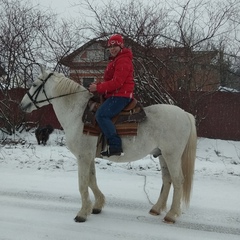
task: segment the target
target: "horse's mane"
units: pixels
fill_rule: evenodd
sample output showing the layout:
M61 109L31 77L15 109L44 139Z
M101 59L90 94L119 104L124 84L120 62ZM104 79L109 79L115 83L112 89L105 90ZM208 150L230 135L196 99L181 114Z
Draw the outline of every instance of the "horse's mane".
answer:
M54 91L56 95L60 95L65 94L78 92L81 88L84 88L81 85L66 77L62 74L58 73L54 73L54 75L57 79L58 77L58 82L56 86L55 87Z

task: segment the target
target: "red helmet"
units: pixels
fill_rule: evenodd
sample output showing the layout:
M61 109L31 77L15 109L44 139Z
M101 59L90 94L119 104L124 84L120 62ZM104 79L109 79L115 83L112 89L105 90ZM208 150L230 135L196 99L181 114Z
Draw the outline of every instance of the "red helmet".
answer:
M123 38L120 34L115 34L111 36L108 41L107 45L108 47L116 45L114 46L120 46L122 48L124 47L124 43Z

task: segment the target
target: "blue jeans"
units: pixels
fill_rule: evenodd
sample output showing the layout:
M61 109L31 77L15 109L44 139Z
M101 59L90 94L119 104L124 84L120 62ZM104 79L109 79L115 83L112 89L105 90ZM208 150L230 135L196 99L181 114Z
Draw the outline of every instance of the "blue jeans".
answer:
M131 98L121 97L109 97L111 98L107 98L99 108L96 113L96 120L100 128L107 139L109 147L113 148L118 149L122 148L121 139L117 134L115 126L112 121L112 118L118 114L130 103L132 99Z

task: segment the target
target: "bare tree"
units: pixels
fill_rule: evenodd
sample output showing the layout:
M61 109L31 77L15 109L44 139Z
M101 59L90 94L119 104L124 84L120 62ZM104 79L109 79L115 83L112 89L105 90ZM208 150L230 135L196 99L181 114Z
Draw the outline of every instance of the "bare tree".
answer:
M26 86L25 78L29 76L29 72L26 72L26 67L38 60L39 50L43 47L43 43L39 35L39 30L48 28L51 20L51 16L43 15L39 10L35 9L27 4L17 0L0 0L0 12L1 10L0 19L0 29L1 52L0 51L1 61L5 68L7 75L4 85L7 89L17 87ZM31 77L31 71L30 74Z
M0 0L0 61L7 75L1 78L0 91L3 98L0 102L0 126L1 130L12 134L20 123L21 125L21 115L18 119L14 119L12 112L12 105L17 105L19 100L8 93L15 88L28 88L31 84L39 71L38 63L48 64L48 68L61 70L58 63L61 58L72 50L77 48L81 42L81 34L73 23L61 20L51 11L41 11L37 5L33 6L30 1L18 0Z
M170 39L175 46L182 46L187 49L183 62L180 68L184 68L183 74L179 75L179 78L175 78L177 88L175 90L183 91L184 97L177 100L179 105L182 105L187 99L188 105L188 110L197 115L196 109L206 95L212 94L219 89L220 86L225 85L227 81L231 79L228 73L230 64L229 59L227 56L230 50L228 45L230 37L232 43L234 32L238 29L240 25L235 24L234 27L231 23L232 19L239 16L240 2L237 0L229 0L225 1L221 0L217 1L201 0L197 1L189 0L184 2L182 1L176 1L176 3L172 9L173 14L175 17L168 32L168 39ZM200 91L205 94L192 94L192 91ZM198 116L198 124L204 116ZM179 71L179 68L175 67L174 72Z
M32 63L36 62L38 51L42 44L40 39L38 38L39 34L39 29L44 28L48 25L49 17L41 14L40 12L26 4L22 4L20 1L14 0L9 1L7 0L0 0L0 59L7 74L6 75L3 82L1 82L1 94L5 97L1 101L1 130L12 134L15 130L14 126L16 122L14 121L12 111L13 104L16 103L9 94L8 90L13 88L22 87L27 85L27 80L32 79L32 74L33 68L26 68Z
M87 10L93 14L94 21L92 22L88 21L83 24L96 36L107 36L114 33L118 32L130 38L145 47L151 47L155 45L159 44L159 38L163 33L168 24L168 11L160 6L163 6L159 4L146 5L141 1L136 1L132 0L128 1L115 1L111 0L106 3L102 6L97 5L93 5L89 0L85 0L85 5Z

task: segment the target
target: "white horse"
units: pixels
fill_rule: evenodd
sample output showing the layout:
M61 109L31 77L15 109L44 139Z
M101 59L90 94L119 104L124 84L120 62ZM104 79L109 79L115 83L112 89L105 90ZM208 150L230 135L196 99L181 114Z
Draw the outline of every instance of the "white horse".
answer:
M174 189L172 203L171 207L164 218L164 221L174 223L181 212L181 204L182 200L187 205L189 204L195 163L197 137L194 117L177 106L161 104L157 104L143 108L147 115L147 119L139 125L137 136L133 137L129 136L122 137L124 156L111 156L110 160L116 162L128 162L137 160L142 158L149 154L159 157L163 180L161 192L156 204L151 207L150 214L154 215L158 215L166 208L166 204L171 184L173 184ZM76 222L85 222L90 213L97 214L101 212L105 202L105 197L98 187L96 179L95 160L94 162L98 137L83 134L83 128L82 115L88 102L92 95L87 89L59 73L46 71L41 68L41 74L23 98L20 105L21 109L26 112L30 112L39 108L45 105L52 104L55 113L66 134L66 142L68 147L78 160L78 180L80 193L82 202L82 206L75 219ZM92 191L95 198L95 202L93 206L89 196L89 187Z

